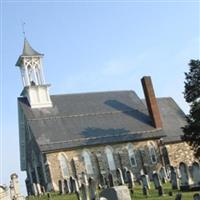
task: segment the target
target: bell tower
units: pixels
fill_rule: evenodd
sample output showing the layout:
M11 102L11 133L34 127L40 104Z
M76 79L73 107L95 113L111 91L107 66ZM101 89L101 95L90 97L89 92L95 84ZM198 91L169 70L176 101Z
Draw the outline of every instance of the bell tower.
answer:
M24 87L21 96L27 97L29 103L31 108L35 108L52 107L52 103L50 97L48 87L49 89L50 84L46 84L45 81L43 71L42 60L44 55L39 53L32 48L26 38L24 40L24 46L23 50L22 55L20 55L17 61L16 66L18 66L20 70L22 79L23 87Z

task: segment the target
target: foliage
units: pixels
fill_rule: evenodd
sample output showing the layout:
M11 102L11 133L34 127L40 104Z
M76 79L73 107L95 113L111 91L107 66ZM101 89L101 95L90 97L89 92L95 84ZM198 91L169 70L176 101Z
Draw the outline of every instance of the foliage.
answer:
M200 158L200 61L198 60L191 60L189 64L190 68L188 73L185 73L185 80L186 78L185 84L185 88L184 95L185 99L190 105L190 111L186 118L188 124L183 128L184 134L184 140L188 142L192 147L195 152L195 156L199 158Z

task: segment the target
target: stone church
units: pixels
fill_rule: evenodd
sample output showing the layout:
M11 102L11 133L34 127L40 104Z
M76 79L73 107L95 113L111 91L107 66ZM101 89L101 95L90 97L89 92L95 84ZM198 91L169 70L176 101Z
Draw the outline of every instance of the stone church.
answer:
M93 177L100 183L102 178L111 173L115 174L117 170L127 168L131 170L137 180L141 173L149 174L150 178L153 172L159 170L162 166L166 168L172 165L178 167L181 162L191 165L194 161L193 153L189 146L181 139L183 132L181 128L186 124L185 115L181 109L171 97L156 98L150 76L146 76L141 79L145 100L139 98L135 92L131 90L123 91L99 92L75 94L71 94L49 95L49 89L50 85L45 82L42 62L43 54L39 53L32 48L25 38L23 52L19 57L16 64L21 73L23 86L23 90L18 100L19 124L20 155L21 163L21 170L27 173L26 185L27 185L28 194L34 194L36 190L40 193L42 188L48 191L52 190L57 191L59 180L69 179L71 177L75 177L80 181L84 172L88 177Z

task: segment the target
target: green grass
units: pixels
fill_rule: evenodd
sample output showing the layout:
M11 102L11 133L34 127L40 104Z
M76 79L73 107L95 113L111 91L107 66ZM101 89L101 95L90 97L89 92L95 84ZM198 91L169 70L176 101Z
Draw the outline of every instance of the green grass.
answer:
M137 200L145 199L152 200L174 200L176 195L179 191L177 190L172 190L171 188L171 184L169 183L163 184L164 192L165 193L164 196L160 197L158 195L158 191L154 189L154 186L151 182L151 189L149 191L149 195L146 199L146 196L145 198L142 192L141 186L137 185L136 185L134 193L132 196L132 199ZM193 199L193 195L197 192L181 192L184 200L191 200ZM173 192L173 196L169 196L168 194L171 190Z
M176 190L172 190L171 187L170 183L167 183L163 185L165 195L161 197L158 196L158 193L156 189L155 191L153 184L151 184L151 188L149 192L149 196L147 198L143 196L141 187L140 185L136 185L135 187L134 194L132 194L132 199L135 200L147 199L150 200L175 200L175 198L176 194L180 191ZM65 195L59 195L59 194L55 192L56 193L51 193L51 199L54 200L77 200L76 196L75 194ZM183 198L185 200L191 200L193 199L193 195L197 192L182 192ZM32 197L34 196L27 197L27 200L48 200L47 195L43 195L45 196L37 197ZM170 190L171 191L173 192L173 196L169 196L168 194Z

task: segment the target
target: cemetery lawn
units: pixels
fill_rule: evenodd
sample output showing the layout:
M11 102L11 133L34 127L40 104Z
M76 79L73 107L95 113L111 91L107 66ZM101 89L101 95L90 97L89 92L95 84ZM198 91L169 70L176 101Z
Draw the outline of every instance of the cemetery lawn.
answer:
M132 200L140 200L144 199L151 200L175 200L175 198L176 194L180 191L175 190L171 191L171 187L170 183L167 183L163 185L165 195L161 197L158 196L158 194L157 190L155 190L153 185L151 182L151 189L150 189L148 198L144 197L142 193L142 190L140 185L136 185L135 188L134 194L132 196ZM51 193L51 200L77 200L77 199L75 194L67 195L60 195L57 193ZM191 200L193 199L193 195L198 192L182 192L183 198L183 200ZM25 199L27 200L48 200L47 195L44 195L40 197L36 197L30 196ZM173 192L173 196L170 196L168 195L169 191Z

